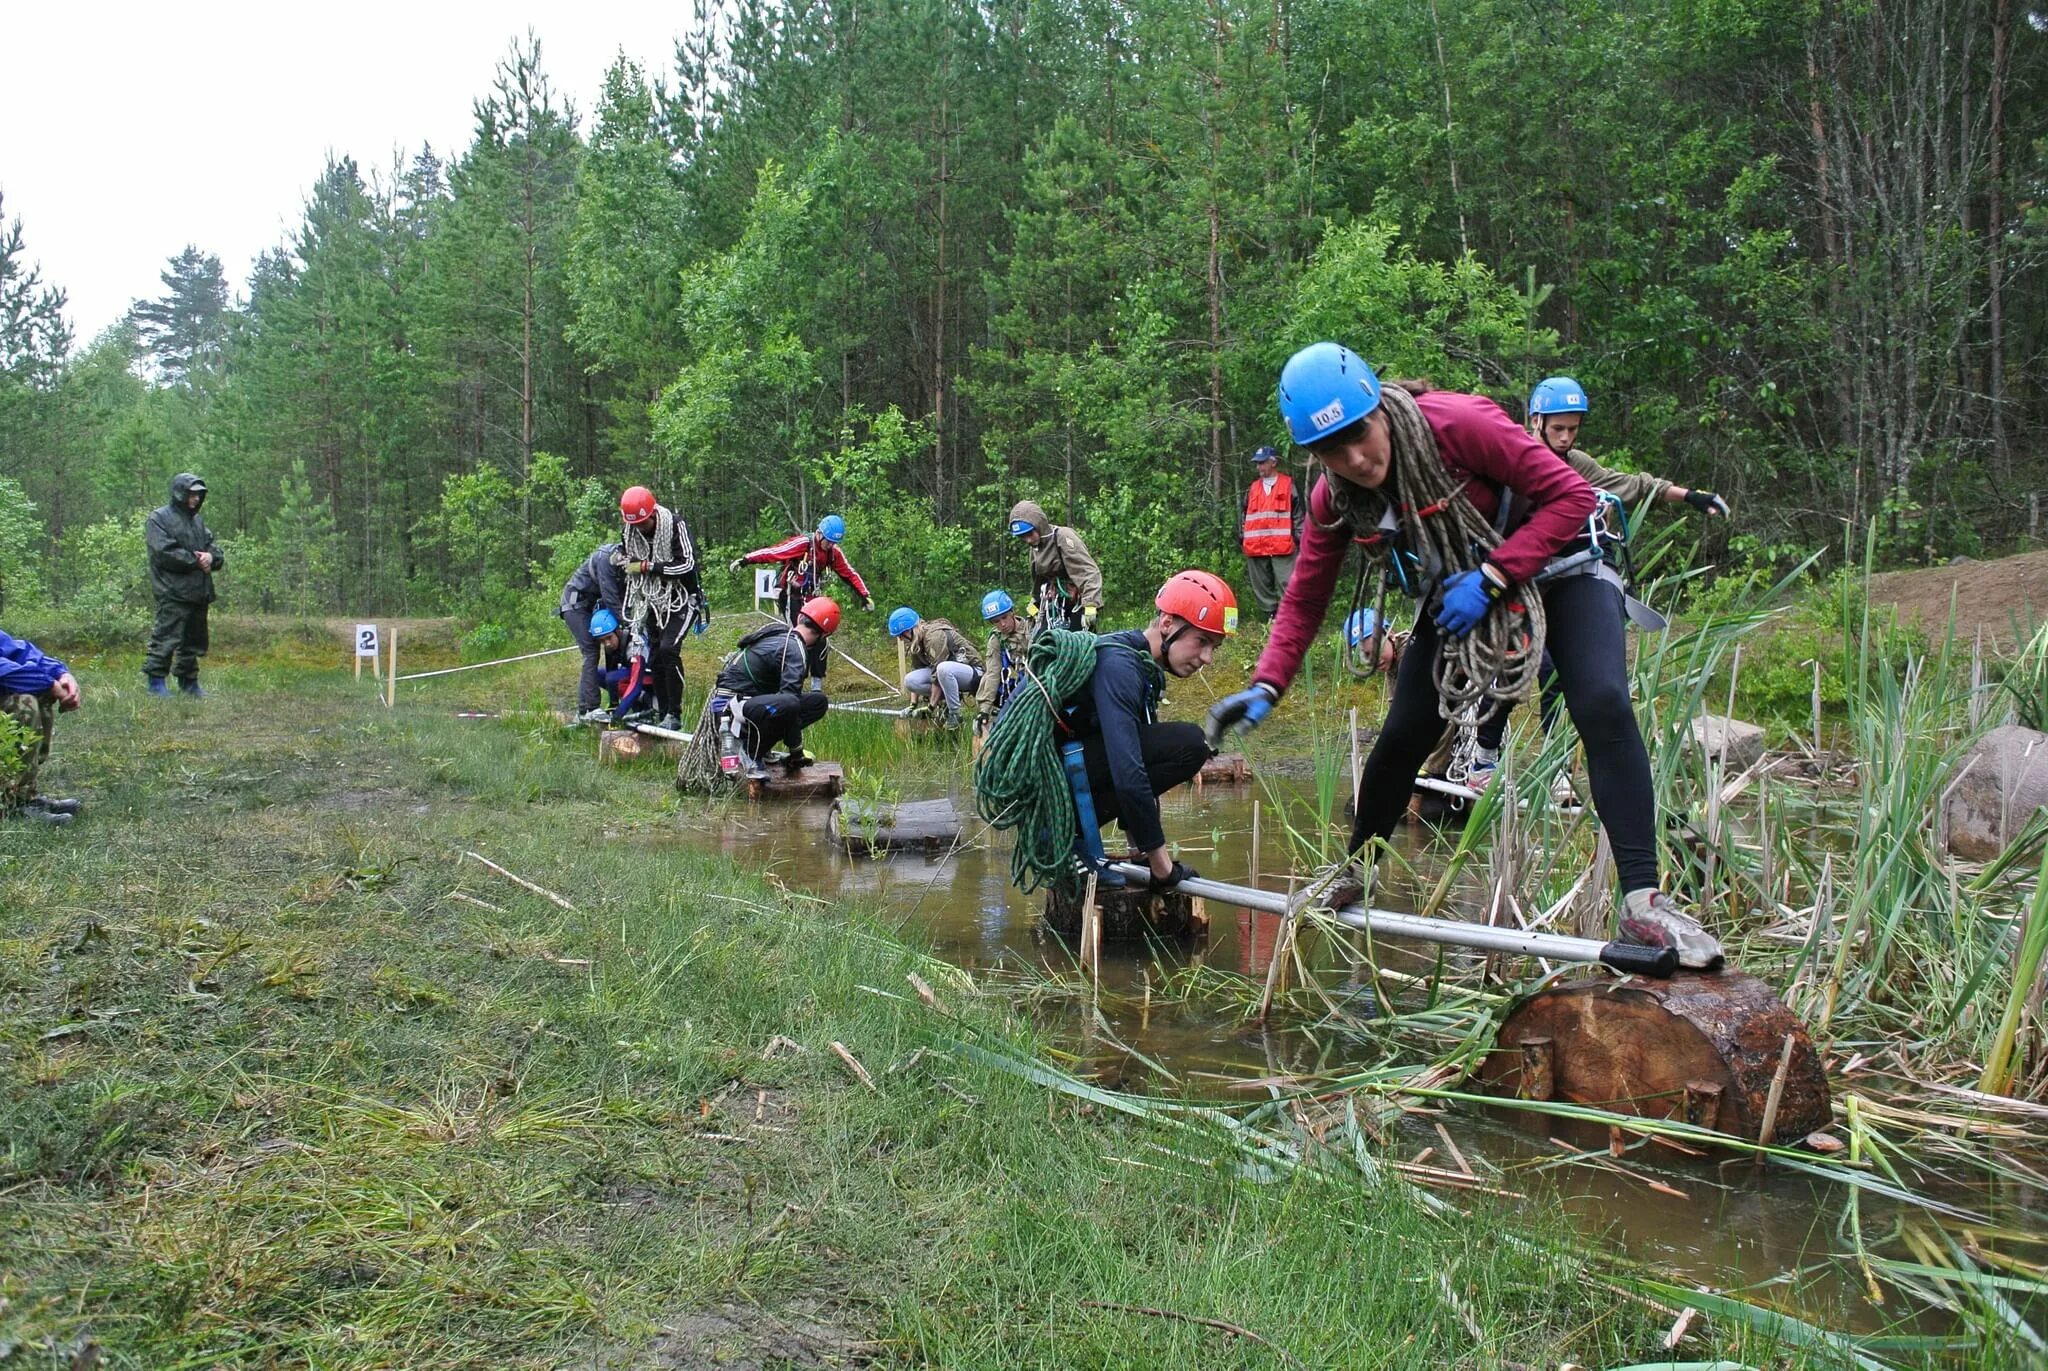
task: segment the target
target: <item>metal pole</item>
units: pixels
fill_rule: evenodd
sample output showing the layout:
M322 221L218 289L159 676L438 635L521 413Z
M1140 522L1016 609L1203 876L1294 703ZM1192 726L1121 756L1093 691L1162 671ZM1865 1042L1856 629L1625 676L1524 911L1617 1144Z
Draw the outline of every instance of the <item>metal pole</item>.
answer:
M1529 955L1556 961L1605 964L1640 974L1669 975L1676 967L1676 949L1647 948L1556 934L1541 933L1419 916L1352 904L1333 913L1340 924L1382 936L1400 937L1490 951ZM1289 898L1281 894L1192 876L1173 888L1188 894L1262 912L1286 915ZM1136 883L1150 880L1149 868L1130 863L1112 863L1112 868Z

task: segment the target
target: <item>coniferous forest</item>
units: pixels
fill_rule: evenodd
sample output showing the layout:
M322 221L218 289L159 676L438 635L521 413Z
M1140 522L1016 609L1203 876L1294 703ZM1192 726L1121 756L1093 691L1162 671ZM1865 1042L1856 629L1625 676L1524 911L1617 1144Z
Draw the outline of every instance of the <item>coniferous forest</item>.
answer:
M621 485L648 483L716 550L740 549L843 512L853 558L886 594L962 601L1008 566L1003 515L1023 495L1089 531L1117 606L1179 564L1233 565L1247 450L1283 438L1271 397L1279 362L1309 340L1340 338L1385 371L1489 392L1515 412L1534 378L1570 371L1593 396L1585 444L1603 459L1728 494L1741 515L1702 555L1777 564L1870 533L1889 564L2008 551L2039 539L2048 432L2048 11L2010 0L1211 0L1192 3L698 0L666 71L615 65L593 110L566 101L532 38L516 38L476 102L469 145L311 167L299 227L236 281L202 242L165 264L162 291L97 338L68 337L59 282L38 274L34 216L0 218L0 590L6 604L114 614L145 596L140 520L179 469L206 475L209 519L233 547L235 607L290 612L460 612L510 628L544 614L565 571L612 524Z

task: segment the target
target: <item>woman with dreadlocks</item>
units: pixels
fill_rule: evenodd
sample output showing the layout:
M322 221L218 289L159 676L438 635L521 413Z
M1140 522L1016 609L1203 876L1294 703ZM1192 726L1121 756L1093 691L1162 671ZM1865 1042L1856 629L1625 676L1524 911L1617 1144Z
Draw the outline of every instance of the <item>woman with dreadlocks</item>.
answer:
M1358 355L1326 341L1296 352L1281 371L1277 400L1290 432L1324 467L1311 493L1301 555L1249 688L1221 701L1210 711L1211 736L1263 721L1290 684L1322 622L1353 538L1420 571L1416 592L1423 609L1398 669L1388 713L1360 779L1346 868L1312 888L1317 905L1342 906L1363 897L1367 874L1354 859L1371 841L1389 836L1404 809L1414 775L1449 719L1470 739L1495 702L1527 695L1547 644L1569 710L1584 742L1594 802L1613 849L1623 901L1621 937L1642 945L1676 948L1685 967L1711 967L1721 960L1721 948L1690 913L1658 889L1655 806L1647 755L1630 701L1618 590L1603 577L1569 575L1536 585L1537 573L1583 534L1597 498L1586 480L1484 397L1401 383L1385 387Z
M701 590L693 542L684 519L657 502L649 489L637 485L626 490L620 498L623 538L611 561L625 572L624 616L636 646L644 652L660 728L679 730L684 673L680 661L680 640L693 626L700 634L708 624L708 608Z

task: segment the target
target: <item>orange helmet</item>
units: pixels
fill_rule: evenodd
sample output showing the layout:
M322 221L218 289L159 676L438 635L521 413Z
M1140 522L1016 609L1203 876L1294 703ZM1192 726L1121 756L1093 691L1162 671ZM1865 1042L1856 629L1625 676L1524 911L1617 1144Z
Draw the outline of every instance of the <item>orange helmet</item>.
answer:
M822 634L829 636L840 626L841 610L835 600L819 595L808 600L801 606L800 615L813 623Z
M636 525L653 518L656 510L656 501L652 492L644 486L634 486L624 491L619 500L621 513L626 523Z
M1155 598L1155 605L1160 611L1177 616L1194 628L1226 638L1235 633L1237 625L1237 602L1229 586L1220 578L1205 571L1190 569L1175 574L1164 583Z

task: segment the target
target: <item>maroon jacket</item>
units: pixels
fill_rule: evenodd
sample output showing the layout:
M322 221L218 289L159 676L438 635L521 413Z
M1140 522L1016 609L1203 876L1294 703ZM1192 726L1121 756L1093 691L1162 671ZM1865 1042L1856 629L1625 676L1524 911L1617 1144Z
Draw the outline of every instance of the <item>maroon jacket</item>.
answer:
M1597 501L1592 487L1562 459L1512 421L1498 405L1482 396L1435 390L1416 398L1447 470L1465 480L1464 493L1483 518L1493 519L1504 487L1515 492L1529 509L1526 520L1492 552L1489 559L1512 583L1525 582L1582 533ZM1335 519L1326 480L1319 477L1311 492L1298 560L1253 679L1285 692L1322 623L1353 538L1352 530Z

